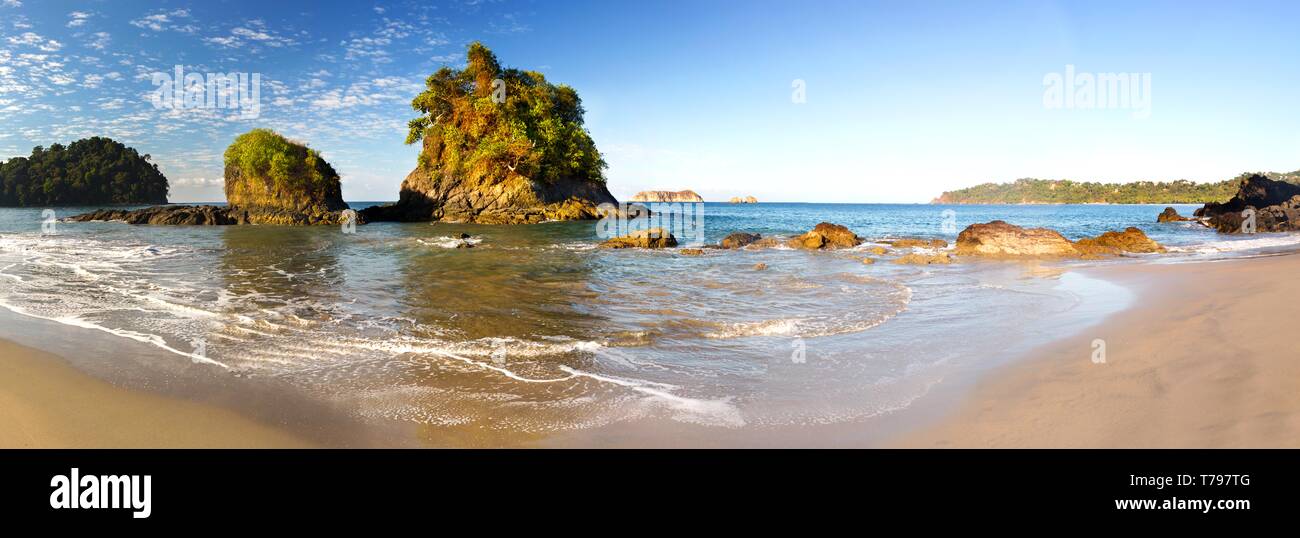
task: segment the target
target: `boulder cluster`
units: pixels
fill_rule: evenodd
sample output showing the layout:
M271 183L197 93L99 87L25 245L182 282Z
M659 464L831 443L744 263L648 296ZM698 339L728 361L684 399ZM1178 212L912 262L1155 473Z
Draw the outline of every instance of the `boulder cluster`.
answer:
M895 264L951 264L960 256L995 258L1095 258L1128 254L1162 253L1167 250L1136 227L1129 227L1121 231L1108 231L1098 236L1072 241L1056 231L1044 228L1025 228L999 220L967 226L959 235L950 252L948 242L941 239L915 238L889 239L880 241L896 249L912 249L893 258ZM735 232L725 237L718 244L706 248L727 249L760 249L781 246L806 250L828 250L851 249L865 242L845 226L824 222L803 234L788 238L764 237L757 233ZM610 239L601 244L606 248L663 248L677 246L677 240L661 227L633 232L626 236ZM868 252L878 256L890 254L890 250L882 246L874 246ZM704 251L700 249L682 249L682 255L700 255ZM864 264L875 264L875 258L861 258Z
M1236 233L1300 231L1300 185L1270 179L1262 175L1257 174L1246 177L1239 185L1237 194L1227 202L1206 204L1195 211L1194 216L1205 219L1207 225L1223 233L1231 234Z

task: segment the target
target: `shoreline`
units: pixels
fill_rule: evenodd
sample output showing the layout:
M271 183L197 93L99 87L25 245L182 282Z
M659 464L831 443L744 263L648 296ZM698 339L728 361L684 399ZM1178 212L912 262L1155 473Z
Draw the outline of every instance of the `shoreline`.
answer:
M1300 253L1255 258L1175 264L1137 264L1084 270L1132 289L1138 295L1131 306L1105 319L1101 324L1036 349L1023 358L985 373L949 413L894 437L881 446L917 448L1274 448L1300 446L1300 391L1294 390L1300 367L1287 326L1299 310L1293 299L1300 296L1300 282L1290 277L1300 270ZM1105 340L1105 364L1093 363L1096 339Z
M232 411L215 406L116 386L79 371L56 355L0 339L0 448L315 448L316 443L284 430L252 420Z
M1132 296L1126 306L1087 326L1067 327L1069 333L1015 353L1015 358L969 369L946 388L927 395L900 410L860 422L766 431L731 431L641 420L542 438L505 436L486 446L641 446L1012 447L1153 447L1300 446L1300 397L1286 383L1300 377L1300 365L1287 365L1285 321L1297 311L1286 299L1300 296L1300 284L1286 279L1300 267L1300 253L1259 257L1182 263L1134 263L1059 270L1124 287ZM146 360L137 341L97 346L114 338L6 313L0 317L28 328L0 338L0 431L0 447L156 447L461 446L454 438L430 439L407 428L365 428L334 411L284 392L284 387L194 379L185 360L161 376L133 374L130 363ZM1244 373L1213 366L1236 348L1247 354ZM111 363L82 356L86 345L127 353ZM1097 366L1090 361L1094 337L1107 340L1108 363ZM1230 405L1232 412L1215 414L1216 408ZM1242 395L1260 398L1241 404Z

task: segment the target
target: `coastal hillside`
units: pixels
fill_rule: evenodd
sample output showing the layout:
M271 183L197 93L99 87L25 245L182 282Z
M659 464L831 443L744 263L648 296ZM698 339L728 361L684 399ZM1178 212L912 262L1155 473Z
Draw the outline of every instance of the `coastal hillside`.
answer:
M1243 174L1233 179L1211 183L1200 183L1184 180L1169 182L1142 181L1129 183L1078 182L1069 180L1020 179L1010 183L987 183L960 190L945 192L930 202L936 204L1072 204L1095 203L1128 204L1200 204L1226 201L1236 193L1241 182L1252 174ZM1300 184L1300 171L1288 173L1266 173L1270 179Z
M0 206L34 207L49 206L139 204L163 204L167 202L168 180L150 160L150 155L141 155L136 150L109 138L94 137L75 141L68 145L54 144L48 148L38 147L33 149L30 157L16 157L0 164Z
M549 83L541 73L502 67L491 50L476 41L469 46L465 69L442 68L426 79L426 90L414 98L411 105L421 115L409 122L408 144L423 143L416 167L402 182L398 203L365 209L365 221L442 221L510 224L599 218L598 204L617 202L605 186L605 161L584 126L584 109L576 90L566 85Z

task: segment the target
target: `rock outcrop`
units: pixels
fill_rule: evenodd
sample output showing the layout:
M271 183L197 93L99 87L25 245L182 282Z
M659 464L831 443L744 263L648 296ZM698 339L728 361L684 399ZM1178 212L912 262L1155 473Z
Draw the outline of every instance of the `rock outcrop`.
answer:
M1194 216L1207 218L1207 224L1222 233L1238 233L1249 232L1247 209L1254 208L1254 231L1263 232L1294 231L1300 230L1300 185L1272 180L1260 174L1254 174L1242 180L1234 197L1223 203L1210 203L1196 210Z
M1071 241L1056 231L1044 228L1023 228L999 220L987 223L970 225L959 234L954 248L957 255L1004 257L1054 257L1077 256L1079 252Z
M1166 252L1165 248L1150 238L1138 228L1128 227L1123 232L1108 231L1095 238L1085 238L1075 242L1075 246L1081 255L1093 257L1107 255L1117 255L1123 253L1159 253Z
M729 201L729 203L734 204L747 204L758 203L757 199L753 196L747 196L745 197L732 197Z
M624 236L608 239L599 245L603 248L619 249L626 248L665 248L678 246L677 239L669 232L661 228L651 228L644 230L636 230Z
M744 247L762 239L761 234L741 232L735 232L727 236L720 242L719 247L726 249L735 249Z
M638 202L675 202L698 203L704 202L703 198L692 190L684 190L680 191L641 191L629 199L629 201Z
M599 204L618 204L605 185L604 169L606 164L584 126L581 100L571 87L549 83L541 73L502 68L493 53L477 41L469 46L465 69L442 68L426 80L427 89L411 102L422 115L410 122L407 143L423 142L417 165L402 183L398 203L364 209L365 221L435 221L515 224L600 218Z
M267 129L255 129L238 137L225 151L224 189L229 206L248 213L249 222L256 224L304 225L343 223L341 212L349 208L342 198L340 177L330 164L316 151Z
M122 222L130 224L169 225L224 225L247 224L248 222L240 222L239 217L247 215L240 213L232 215L229 208L207 205L201 206L156 206L138 210L101 210L70 217L67 221L78 222Z
M821 249L851 248L859 245L864 241L845 226L824 222L818 224L808 232L791 240L790 247L816 250Z
M1157 217L1157 223L1191 221L1196 219L1187 218L1181 215L1172 207L1166 207Z
M139 210L103 210L71 217L69 221L119 221L134 224L184 225L236 225L257 224L280 225L327 225L342 224L357 217L346 212L348 205L342 200L339 174L316 151L267 129L255 129L238 137L225 152L225 192L229 205L225 207L209 206L156 206Z
M957 239L955 251L958 255L1013 258L1028 257L1095 257L1128 253L1152 253L1165 252L1165 248L1149 238L1138 228L1130 227L1121 232L1108 231L1095 238L1086 238L1073 242L1054 230L1043 228L1024 228L1001 221L993 221L985 224L973 224L961 232Z

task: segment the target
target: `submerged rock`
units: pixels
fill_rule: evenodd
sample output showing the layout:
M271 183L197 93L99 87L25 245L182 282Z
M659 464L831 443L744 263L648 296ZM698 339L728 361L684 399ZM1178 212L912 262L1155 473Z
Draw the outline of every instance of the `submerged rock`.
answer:
M998 220L987 223L970 225L959 234L956 243L955 250L957 255L1004 257L1054 257L1077 256L1079 252L1072 242L1056 231L1044 228L1024 228Z
M608 239L599 245L600 247L616 249L627 248L664 248L677 246L677 241L671 233L661 228L652 228L650 229L634 231L625 236Z
M761 234L741 232L735 232L725 237L720 243L720 247L726 249L734 249L744 247L762 239Z
M1189 221L1196 219L1193 219L1181 216L1173 207L1166 207L1157 217L1157 223Z
M787 245L788 241L769 236L754 241L743 247L747 250L753 250L780 247Z
M918 265L941 264L950 264L954 261L949 253L945 252L934 254L923 254L913 253L902 256L892 261L896 264L913 264Z
M844 226L823 222L818 224L808 232L791 240L790 245L794 247L814 250L821 249L851 248L861 244L863 240Z
M768 266L766 263L757 263L753 266L753 270L759 271L763 270L767 270Z
M1226 203L1210 203L1196 210L1194 216L1207 218L1207 224L1222 233L1241 233L1248 232L1246 210L1252 207L1255 211L1254 231L1263 232L1295 231L1300 230L1300 185L1271 180L1261 174L1253 174L1240 183L1237 194Z
M686 248L684 249L678 249L678 254L685 256L700 256L704 254L704 252L702 249L694 248Z
M896 248L911 248L915 247L926 248L945 248L949 245L947 241L940 239L928 239L904 238L902 239L881 241Z

